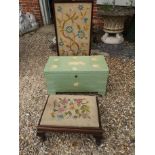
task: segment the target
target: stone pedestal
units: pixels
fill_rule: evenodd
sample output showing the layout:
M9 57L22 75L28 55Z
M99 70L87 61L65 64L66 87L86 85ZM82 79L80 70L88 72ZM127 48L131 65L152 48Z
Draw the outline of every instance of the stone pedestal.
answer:
M109 33L106 32L101 38L102 42L109 44L119 44L123 42L124 40L123 35L120 33L116 33L116 35L114 36L110 36Z
M134 10L133 8L127 9L123 7L118 7L112 10L106 11L102 10L104 9L99 9L98 14L103 17L104 23L103 29L105 33L101 38L102 42L106 43L107 44L119 44L123 42L124 40L122 32L124 31L124 25L125 19L128 15L132 15L134 14Z
M104 43L111 44L119 44L123 42L124 40L122 33L124 29L124 21L125 17L121 16L105 16L104 19L104 27L103 29L105 33L101 38L101 39ZM113 34L115 35L110 35Z

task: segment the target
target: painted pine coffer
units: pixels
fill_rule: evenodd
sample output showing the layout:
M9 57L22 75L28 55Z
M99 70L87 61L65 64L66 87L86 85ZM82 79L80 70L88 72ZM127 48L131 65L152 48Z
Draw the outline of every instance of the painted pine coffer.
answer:
M57 92L97 92L102 95L105 95L108 75L109 70L106 62L104 56L50 56L47 63L45 66L44 71L45 78L47 83L48 93L50 94L54 94Z

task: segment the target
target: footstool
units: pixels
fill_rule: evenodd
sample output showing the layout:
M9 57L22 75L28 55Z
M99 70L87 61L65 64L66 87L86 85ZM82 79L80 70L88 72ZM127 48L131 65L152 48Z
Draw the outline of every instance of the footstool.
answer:
M45 133L50 132L61 132L82 133L91 134L95 137L97 145L98 144L100 144L102 137L102 129L100 121L99 111L98 108L98 104L96 100L96 96L76 95L49 95L47 99L46 103L37 127L37 135L41 137L44 141L46 138Z

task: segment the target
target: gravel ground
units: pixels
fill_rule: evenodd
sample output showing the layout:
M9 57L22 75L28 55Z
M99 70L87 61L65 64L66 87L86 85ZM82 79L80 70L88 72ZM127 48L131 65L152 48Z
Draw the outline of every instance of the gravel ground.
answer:
M117 57L121 57L119 56L124 57L133 58L134 60L135 54L135 48L134 43L129 43L126 41L125 40L122 44L114 45L107 44L103 44L101 41L101 43L93 44L92 49L97 49L101 51L102 52L104 48L104 52L108 53L113 56Z
M52 133L48 135L47 141L43 142L36 135L36 128L44 106L44 103L47 97L47 90L43 74L43 70L49 56L57 54L49 48L51 44L51 40L53 35L53 27L51 26L41 27L37 32L32 32L21 37L20 38L20 85L20 102L19 106L20 114L20 155L46 155L44 154L53 155L134 155L135 144L134 131L134 58L126 56L118 56L106 54L106 58L110 71L109 79L107 89L107 93L105 97L98 96L101 116L101 124L102 122L104 140L103 140L101 145L97 146L95 143L95 139L91 135L77 134L62 134Z

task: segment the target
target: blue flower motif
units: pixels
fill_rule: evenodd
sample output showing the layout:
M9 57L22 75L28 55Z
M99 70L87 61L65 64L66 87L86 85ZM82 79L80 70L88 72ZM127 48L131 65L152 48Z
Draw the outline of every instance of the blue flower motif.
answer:
M64 118L65 117L61 114L59 115L57 115L57 119L59 119L59 120Z
M60 40L58 44L60 45L58 46L63 46L64 44L63 40L62 39L61 37Z
M62 7L60 6L58 6L57 11L60 12L62 11Z
M83 5L81 3L78 7L79 10L83 10Z
M77 36L79 37L77 38L83 39L85 36L85 34L83 30L79 30Z
M88 19L89 18L85 17L81 20L85 23L87 23Z
M59 43L59 46L63 46L64 44L61 40Z
M73 31L73 30L72 26L67 26L65 30L67 31L65 32L72 33Z

